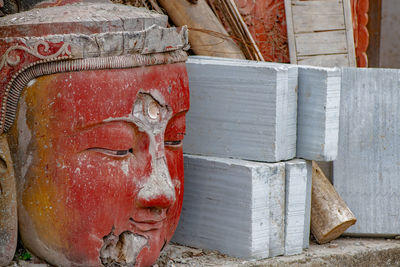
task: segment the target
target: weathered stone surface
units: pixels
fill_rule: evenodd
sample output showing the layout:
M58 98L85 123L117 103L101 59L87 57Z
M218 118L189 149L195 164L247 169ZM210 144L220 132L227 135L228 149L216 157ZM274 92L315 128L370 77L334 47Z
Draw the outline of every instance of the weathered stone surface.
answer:
M283 254L284 244L284 196L285 168L284 163L270 164L231 159L185 155L185 188L183 210L177 230L173 238L174 242L191 246L217 250L226 254L242 258L251 259L265 258L274 253Z
M9 263L13 258L17 244L18 232L17 201L17 194L13 164L10 153L6 137L5 135L1 135L0 138L0 266L3 266Z
M270 228L269 243L269 257L279 256L284 254L285 250L285 184L286 180L285 176L286 170L285 170L283 175L274 175L269 178L269 189L268 193L269 199L269 208L270 212L269 221ZM285 164L284 163L283 168L285 168Z
M279 257L255 261L245 261L241 259L230 257L217 252L187 247L174 244L167 245L161 254L159 259L154 267L174 266L179 267L203 267L201 266L218 267L222 266L237 267L241 266L248 267L272 267L295 266L304 267L329 266L400 266L400 240L388 239L356 238L341 238L324 245L311 244L309 250L305 251L299 255ZM42 264L33 264L29 262L20 261L10 266L15 267L19 266L24 267L47 267L50 265Z
M304 231L303 248L305 249L309 247L310 237L310 232L311 212L311 204L312 184L312 163L311 161L307 161L307 178L306 199L305 214Z
M44 9L35 9L24 12L14 14L4 17L0 21L0 26L2 30L0 33L0 37L11 37L40 36L47 32L54 34L68 34L71 32L85 34L89 34L105 32L140 31L150 27L154 24L163 27L167 27L167 16L163 15L144 9L135 8L123 5L118 5L107 3L96 3L95 8L92 3L86 2L63 6L57 6ZM36 28L32 29L32 24L37 24Z
M296 135L297 93L295 83L296 70L283 64L272 65L268 63L239 60L199 57L190 57L187 64L191 94L191 110L187 117L187 133L184 145L184 153L223 157L227 157L272 162L294 158L296 151Z
M14 254L17 233L27 250L54 266L152 266L165 244L170 240L177 225L182 207L184 178L182 142L185 131L185 115L189 108L189 91L185 60L187 56L183 49L187 40L187 29L166 28L167 17L144 9L93 2L59 7L76 0L45 1L57 7L42 8L0 19L0 86L1 106L0 133L6 133L14 165L4 158L5 151L1 145L0 178L0 217L0 265L5 266ZM15 178L6 178L8 169L14 166ZM17 183L15 192L10 181Z
M400 70L394 69L366 69L344 68L342 72L342 87L339 144L339 151L337 159L334 163L334 184L337 191L347 204L357 219L357 223L348 229L346 233L374 235L394 235L400 232L400 182L399 178L400 168L400 106L399 102L400 96Z
M340 88L341 73L339 69L274 63L237 60L232 59L191 56L188 62L188 71L191 89L193 88L191 98L192 108L188 118L188 136L184 150L188 153L274 162L295 157L291 149L296 148L296 156L310 160L331 161L335 159L337 155L339 116ZM280 83L283 77L287 82L287 89ZM280 75L283 69L288 74ZM247 93L246 98L242 97L243 92ZM265 144L270 145L269 149L265 149ZM278 97L274 98L274 89ZM294 120L298 127L292 125ZM265 75L258 75L261 71ZM271 67L277 74L271 71ZM292 130L297 131L295 135ZM236 122L240 127L235 126Z
M286 169L286 181L285 185L286 191L285 216L285 255L292 255L301 253L303 249L307 244L303 243L307 234L306 229L310 227L305 224L309 221L309 214L305 213L310 210L307 207L307 199L311 199L307 196L308 190L308 185L311 181L311 172L309 172L308 163L304 160L296 159L285 163Z
M339 115L341 70L337 68L328 68L303 66L299 66L298 95L297 139L297 157L310 160L325 161L332 161L337 157L338 142Z
M220 254L216 252L190 248L171 244L167 246L157 263L159 267L164 266L174 266L178 267L193 266L207 266L252 267L272 267L295 266L304 267L329 266L400 266L400 240L363 238L341 238L324 245L318 245L313 242L308 250L299 255L279 257L255 261L244 261L241 259L233 258Z

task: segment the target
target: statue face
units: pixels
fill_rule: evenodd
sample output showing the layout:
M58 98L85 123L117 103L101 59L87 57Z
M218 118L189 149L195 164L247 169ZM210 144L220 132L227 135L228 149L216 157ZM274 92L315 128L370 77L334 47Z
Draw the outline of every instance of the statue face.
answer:
M15 164L18 188L18 207L21 238L29 250L53 264L67 266L100 266L118 262L123 265L150 266L157 258L164 245L171 238L179 219L183 194L183 170L182 141L185 130L185 114L189 107L188 83L185 65L181 63L128 69L119 69L61 73L38 78L30 82L21 97L16 121L10 132L9 142Z

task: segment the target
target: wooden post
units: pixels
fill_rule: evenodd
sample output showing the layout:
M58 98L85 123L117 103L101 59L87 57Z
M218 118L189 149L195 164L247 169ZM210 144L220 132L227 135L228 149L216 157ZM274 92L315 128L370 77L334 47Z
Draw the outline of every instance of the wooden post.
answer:
M193 51L198 55L245 59L244 55L240 49L229 36L228 34L206 2L206 0L199 0L194 4L187 0L159 0L160 5L166 10L169 16L176 26L180 26L187 25L189 28L189 40Z
M356 219L342 198L341 198L332 185L315 162L313 160L312 173L312 193L311 216L311 231L318 243L323 244L339 237L347 228L356 223Z
M380 49L381 35L382 1L380 0L369 1L368 22L367 27L369 35L369 43L367 51L368 61L368 67L375 68L380 68Z

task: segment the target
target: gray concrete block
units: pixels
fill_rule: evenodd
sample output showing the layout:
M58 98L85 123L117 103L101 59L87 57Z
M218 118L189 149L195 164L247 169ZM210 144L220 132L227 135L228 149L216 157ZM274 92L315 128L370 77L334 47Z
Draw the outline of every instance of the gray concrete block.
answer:
M400 70L390 69L367 69L343 68L342 85L339 143L338 157L334 164L334 186L354 214L357 219L357 223L345 232L358 235L381 235L385 236L398 235L400 231L400 137Z
M308 165L305 160L295 159L296 160L289 161L285 163L286 169L286 182L285 186L286 190L285 226L285 255L301 254L304 246L304 238L306 234L306 223L308 219L306 218L308 185L311 182L309 178L311 174L309 171Z
M269 223L270 227L269 248L269 257L279 256L284 254L285 250L285 181L286 183L285 176L286 172L284 168L283 175L274 175L269 178L269 208L270 212ZM285 168L285 165L282 166Z
M202 57L190 57L187 64L191 94L191 108L187 115L187 130L184 145L184 152L191 154L272 162L294 158L296 151L297 92L296 83L297 69L284 64L273 65L263 62Z
M340 68L328 68L304 66L299 66L298 75L299 75L298 84L299 88L298 93L297 141L297 157L310 160L325 161L331 161L336 159L338 146L339 116L341 76Z
M283 254L284 199L285 163L276 163L272 164L201 156L185 155L185 189L182 213L178 227L172 241L180 244L219 251L232 256L248 259L257 259L269 257L271 247L274 253L281 246L280 250ZM273 243L278 241L278 245Z
M310 234L310 230L311 210L311 204L312 184L312 161L306 161L307 165L307 178L306 199L305 214L304 231L303 249L309 248Z

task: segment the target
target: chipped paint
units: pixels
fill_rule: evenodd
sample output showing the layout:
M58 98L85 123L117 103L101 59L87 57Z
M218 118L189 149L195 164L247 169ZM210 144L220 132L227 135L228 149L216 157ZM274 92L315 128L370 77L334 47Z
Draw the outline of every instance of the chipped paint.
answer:
M18 118L17 123L19 131L18 140L18 151L19 157L23 159L20 163L21 163L20 168L22 176L24 178L32 162L32 155L28 151L28 146L31 141L32 137L31 131L28 126L27 121L26 115L27 109L27 105L25 101L25 97L22 97L20 106L19 111L20 116ZM33 82L30 87L34 85Z
M32 79L32 80L28 82L27 87L29 87L33 86L36 81L36 79Z
M129 170L129 166L127 161L124 161L122 164L121 169L125 175L128 175Z
M133 232L126 231L119 235L120 236L115 236L113 232L108 235L104 237L104 244L100 251L100 257L101 261L104 266L135 266L137 256L147 243L147 239L143 236L132 233Z
M16 124L11 128L9 140L18 170L19 202L25 215L20 217L21 237L24 243L31 252L55 265L68 266L101 266L101 249L104 245L103 237L110 234L110 229L114 226L114 235L119 238L123 232L132 233L131 241L142 235L147 244L133 249L133 241L125 245L125 257L130 263L134 258L138 266L149 266L156 260L163 245L171 238L179 217L183 194L183 174L182 145L169 145L181 142L184 132L184 114L189 106L189 97L184 63L168 65L110 71L104 70L55 74L37 78L36 82L22 93ZM19 127L30 134L29 141L23 139L26 133L20 131ZM23 172L21 166L28 166Z
M183 162L181 142L185 131L184 115L189 107L188 81L184 61L187 56L183 50L188 48L187 29L167 28L167 16L119 5L82 3L68 7L47 8L0 18L0 61L6 62L0 70L5 75L0 81L0 89L3 93L1 130L9 131L8 139L16 173L20 236L27 249L37 256L56 266L102 266L101 253L105 237L111 233L120 241L118 256L123 255L126 265L149 266L154 263L164 245L171 238L179 218L183 195ZM17 120L13 124L15 113Z

